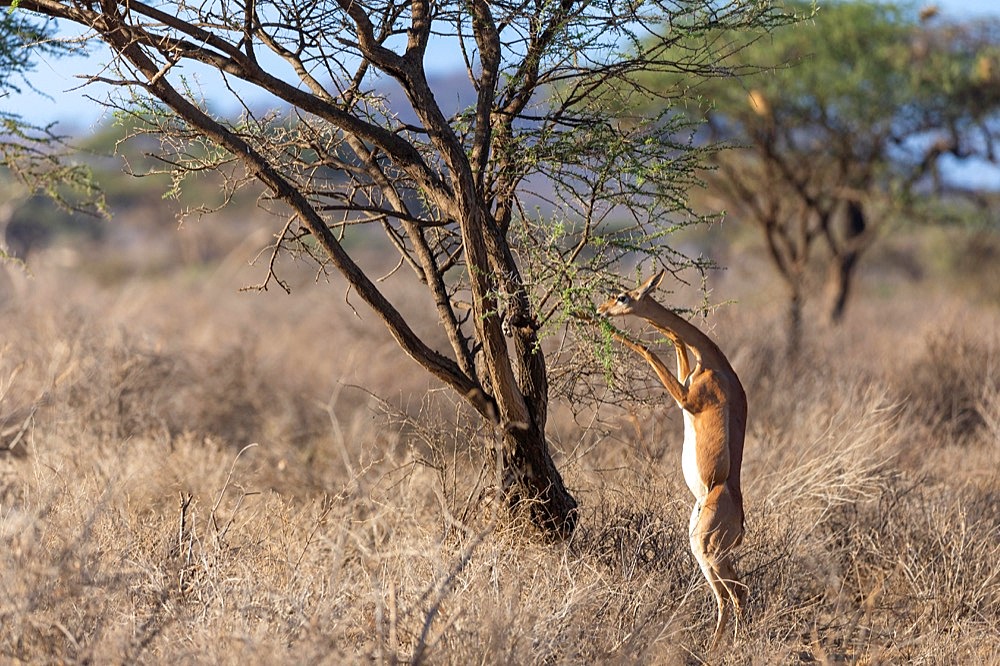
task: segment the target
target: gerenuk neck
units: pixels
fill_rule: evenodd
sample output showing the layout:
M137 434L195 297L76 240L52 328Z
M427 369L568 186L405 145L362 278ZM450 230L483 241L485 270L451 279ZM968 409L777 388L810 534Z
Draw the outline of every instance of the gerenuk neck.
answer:
M732 367L715 342L694 325L682 317L652 299L644 299L642 311L638 314L663 332L676 334L683 342L700 356L703 366L733 373Z

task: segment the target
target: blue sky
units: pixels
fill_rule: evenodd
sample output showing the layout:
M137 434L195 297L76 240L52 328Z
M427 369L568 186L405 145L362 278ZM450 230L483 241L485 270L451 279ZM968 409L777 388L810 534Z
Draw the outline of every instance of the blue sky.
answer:
M81 57L41 60L31 75L32 84L41 94L26 90L19 94L0 98L0 110L13 112L40 125L58 121L63 132L85 131L102 120L105 110L96 102L86 97L100 97L102 92L93 85L80 90L80 80L73 76L79 72L93 71L94 63L105 61L101 54L96 54L90 58ZM1000 16L1000 0L938 0L927 4L936 4L944 14L956 17L991 15ZM455 64L454 59L440 54L435 55L432 50L428 57L428 69L441 71Z

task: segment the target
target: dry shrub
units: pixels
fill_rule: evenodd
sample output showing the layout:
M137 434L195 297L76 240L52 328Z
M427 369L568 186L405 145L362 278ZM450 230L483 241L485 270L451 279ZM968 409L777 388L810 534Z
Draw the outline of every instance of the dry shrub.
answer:
M851 510L860 503L878 499L892 477L897 412L879 396L858 387L833 411L810 409L809 417L784 430L748 441L745 496L748 500L747 536L741 558L750 590L751 633L763 632L786 650L790 645L808 645L819 618L839 603L850 576L848 547L844 540L844 525ZM779 654L763 651L761 657L778 658Z
M909 364L905 366L891 378L896 393L907 406L908 417L926 426L932 438L943 443L964 444L977 440L988 431L990 414L984 412L984 401L1000 390L1000 339L978 335L974 338L967 332L957 328L934 332L926 338L922 352Z
M256 362L253 344L208 352L179 345L150 345L125 334L109 334L97 325L60 341L60 347L67 350L61 357L48 360L55 366L51 378L38 378L27 394L37 396L18 411L30 408L37 422L62 429L93 431L101 439L118 440L147 435L162 435L168 439L185 433L226 441L237 446L264 439L279 438L297 445L324 430L327 419L321 408L292 399L296 388L282 376L275 376ZM13 408L6 421L15 417Z
M872 533L872 547L860 549L860 558L870 558L874 567L884 570L886 553L898 554L894 570L885 573L891 577L884 594L902 621L893 624L912 633L919 632L918 623L928 621L935 626L946 627L985 621L995 630L1000 624L1000 552L1000 510L996 493L984 494L978 489L966 486L955 489L942 484L917 483L888 494L878 512L884 517L882 529Z
M996 454L1000 455L1000 386L993 386L985 385L977 409L983 421L984 442L994 442Z
M160 433L169 438L188 432L229 440L236 445L244 445L260 437L262 413L267 405L278 397L268 390L272 388L253 375L242 349L220 350L218 354L204 359L183 350L151 350L128 337L116 341L92 340L78 351L80 358L78 371L69 385L50 396L50 402L60 403L58 407L78 415L95 429L108 429L99 435L114 440Z
M893 405L882 395L860 388L845 394L832 413L809 401L812 432L791 428L752 443L748 489L748 537L741 560L751 589L748 652L761 661L914 661L940 650L951 659L962 650L973 648L978 657L986 654L978 642L997 629L1000 598L1000 520L993 497L970 487L958 490L951 484L935 483L899 468L899 453L910 447L925 430L910 421L909 412ZM945 651L941 649L941 631L956 637Z
M229 294L233 299L214 304L208 294L184 284L130 285L125 294L108 293L85 283L67 285L51 278L38 280L36 297L0 312L7 353L0 357L0 374L11 383L0 405L0 431L7 446L28 418L31 428L51 432L92 432L102 441L144 436L171 438L187 434L230 443L237 448L251 442L280 442L298 449L314 450L329 439L331 416L350 422L369 409L370 398L361 392L342 390L354 378L340 370L360 357L375 355L366 346L383 344L378 336L359 336L352 321L330 332L326 316L302 317L301 310L283 313L284 302ZM302 353L301 339L319 335L314 329L323 327L333 354ZM390 364L368 364L379 372L389 373ZM284 322L296 322L299 329L289 332ZM273 336L287 339L288 345L275 345ZM395 368L395 377L408 377ZM340 395L331 406L331 394Z
M839 332L836 339L827 341L825 345L811 339L805 340L799 356L788 356L786 341L764 322L756 327L744 326L726 346L748 397L748 428L770 433L777 431L804 430L811 433L813 420L818 416L825 419L842 408L846 396L853 396L859 386L877 382L865 356L867 349L858 350L856 345L846 344L842 339L852 337L850 332Z
M117 464L103 464L96 473L86 474L87 455L78 469L74 460L45 455L46 470L37 475L31 491L33 501L2 523L5 565L2 586L8 602L0 612L4 629L0 652L8 658L34 663L67 659L77 662L141 662L167 655L176 663L235 663L242 658L265 659L278 654L302 623L302 609L322 593L318 580L297 572L311 547L324 552L316 534L332 512L327 507L294 507L277 494L247 489L245 473L226 481L226 453L217 451L209 456L200 442L175 442L172 450L145 440L119 449ZM205 463L204 487L190 492L145 493L140 484L151 483L161 487L172 465L194 464ZM325 645L312 654L336 653L333 645ZM76 482L66 486L60 478L72 474Z
M930 236L935 241L924 250L929 255L929 261L959 293L978 303L995 305L1000 303L1000 233L996 228L964 229L951 229L945 228Z

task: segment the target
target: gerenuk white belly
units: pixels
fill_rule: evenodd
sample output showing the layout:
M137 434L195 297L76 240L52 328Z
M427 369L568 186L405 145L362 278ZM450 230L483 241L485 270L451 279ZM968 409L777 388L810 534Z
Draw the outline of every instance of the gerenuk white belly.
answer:
M686 410L682 410L684 425L684 439L682 453L682 469L685 482L697 501L701 501L706 495L709 489L703 484L697 461L696 435L694 427L693 415Z

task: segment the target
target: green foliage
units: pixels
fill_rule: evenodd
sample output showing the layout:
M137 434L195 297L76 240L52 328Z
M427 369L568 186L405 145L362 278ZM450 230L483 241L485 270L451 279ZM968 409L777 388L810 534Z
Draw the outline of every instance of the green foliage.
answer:
M637 262L664 265L689 265L693 261L673 249L669 238L679 229L705 222L707 217L690 208L686 192L701 184L696 172L713 148L696 145L694 138L698 125L667 107L659 115L623 126L600 118L548 137L542 137L524 153L554 185L555 205L549 213L523 211L512 240L527 272L540 278L553 275L560 299L549 299L550 290L537 293L544 320L591 306L597 292L608 287L607 274L627 258Z
M607 318L603 318L599 320L600 339L601 344L597 353L603 367L605 376L605 380L608 385L613 385L614 372L616 367L615 350L616 341L615 336L616 329Z
M838 172L835 186L868 189L876 183L903 191L937 168L936 159L944 153L957 156L992 155L1000 98L1000 23L987 20L948 24L933 18L924 21L913 6L864 0L828 2L817 8L807 1L788 2L788 9L809 19L793 26L777 29L724 60L722 65L748 73L742 77L708 79L697 89L711 104L709 111L717 136L764 151L821 163ZM659 78L649 81L654 88L677 86L676 80ZM808 180L800 174L787 174L787 180Z
M774 68L764 74L742 82L760 93L776 124L812 122L830 125L838 131L856 134L887 130L899 108L913 100L908 84L912 69L906 66L912 28L904 11L891 4L860 2L834 2L823 5L809 20L791 28L777 31L765 39L759 40L738 57ZM716 81L712 96L720 113L748 120L751 115L766 119L768 110L749 103L746 88ZM810 6L799 2L803 11Z
M72 149L66 144L66 137L54 133L51 127L37 127L10 116L0 118L0 164L4 167L0 172L7 179L13 180L28 194L43 193L64 209L94 215L107 215L103 194L94 178L91 168L72 154Z
M743 73L738 77L715 77L690 85L681 72L653 72L641 79L645 90L655 94L695 85L704 103L687 107L687 114L707 122L707 140L727 142L744 150L718 152L709 156L715 171L706 175L714 196L721 200L735 220L755 225L762 234L769 259L788 286L787 332L790 352L798 348L802 325L802 303L812 289L807 276L825 268L826 315L832 323L842 318L858 258L878 237L877 228L901 209L913 214L915 201L930 191L942 192L950 174L944 170L948 158L995 161L1000 128L1000 22L985 19L952 24L909 6L868 0L827 2L819 6L802 0L790 0L784 8L804 21L766 33L719 30L718 42L741 45L718 62L723 71ZM690 46L682 41L663 55L670 60ZM641 112L655 105L649 96L634 101Z

